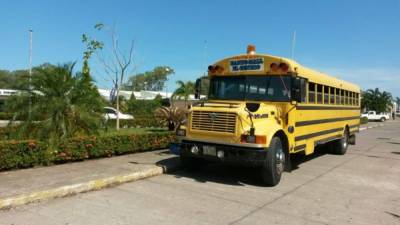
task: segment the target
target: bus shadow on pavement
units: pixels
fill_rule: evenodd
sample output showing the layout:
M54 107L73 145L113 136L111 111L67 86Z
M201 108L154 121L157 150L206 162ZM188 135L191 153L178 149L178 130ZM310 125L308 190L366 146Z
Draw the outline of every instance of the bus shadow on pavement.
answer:
M241 186L249 185L256 186L265 186L262 182L260 168L248 167L232 165L228 164L216 163L208 163L200 167L195 170L187 170L183 168L179 170L167 171L167 174L173 175L176 179L187 178L192 179L197 182L202 183L206 183L211 182L224 184L228 185ZM306 156L302 154L297 154L291 155L292 173L299 169L301 164L325 155L329 153L329 148L326 146L318 146L313 154ZM165 165L169 162L160 162L156 164ZM162 161L168 161L168 159ZM175 160L177 158L172 158Z
M206 183L210 182L226 184L227 185L242 186L246 185L263 186L259 173L259 169L250 167L246 167L216 163L209 163L193 171L189 171L185 169L179 170L169 174L176 176L174 177L179 178L189 178L194 180L200 183Z
M327 144L323 144L325 145L316 146L316 147L313 154L309 155L305 155L301 153L297 154L292 154L291 157L291 166L292 172L300 168L299 166L304 163L309 161L320 157L329 154L331 154L331 150L329 145Z

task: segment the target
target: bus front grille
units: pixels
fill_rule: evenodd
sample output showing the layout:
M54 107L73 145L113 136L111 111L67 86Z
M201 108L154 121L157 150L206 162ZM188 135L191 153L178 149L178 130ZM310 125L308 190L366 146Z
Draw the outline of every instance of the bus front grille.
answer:
M193 111L192 114L192 122L191 126L192 130L213 131L218 132L231 133L235 133L236 123L236 113L226 112L199 111Z

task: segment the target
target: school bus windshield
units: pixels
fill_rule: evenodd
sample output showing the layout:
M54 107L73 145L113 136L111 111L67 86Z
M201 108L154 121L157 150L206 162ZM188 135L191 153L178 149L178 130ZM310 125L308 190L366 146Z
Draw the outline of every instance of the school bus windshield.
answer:
M210 86L209 99L218 100L238 100L271 101L290 101L290 97L291 77L287 75L283 76L265 76L245 75L247 76L223 77L215 77L211 78Z

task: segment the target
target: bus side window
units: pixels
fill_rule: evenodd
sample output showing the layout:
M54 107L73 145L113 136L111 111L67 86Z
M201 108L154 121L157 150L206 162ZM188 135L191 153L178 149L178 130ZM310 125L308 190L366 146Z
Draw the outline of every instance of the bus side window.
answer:
M341 105L344 105L345 103L344 90L340 90L341 101Z
M359 106L359 95L360 94L356 93L356 106Z
M330 87L330 104L335 104L335 88L334 87Z
M322 104L323 87L323 86L319 84L316 84L317 88L317 102L318 104Z
M315 103L315 83L309 82L308 87L308 103Z
M354 92L350 92L350 105L354 105Z
M350 102L349 91L345 91L346 97L346 105L350 105Z
M329 104L329 87L328 86L324 86L324 104Z
M340 89L336 88L336 105L340 105Z
M303 78L301 78L300 82L301 102L305 103L306 102L307 94L307 80Z

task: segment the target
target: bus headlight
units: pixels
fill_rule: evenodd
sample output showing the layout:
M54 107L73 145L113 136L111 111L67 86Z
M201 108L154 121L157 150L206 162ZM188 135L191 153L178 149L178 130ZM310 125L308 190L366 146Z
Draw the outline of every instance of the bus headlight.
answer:
M193 154L197 154L195 155L199 154L199 148L195 145L191 147L191 153Z

